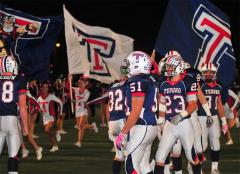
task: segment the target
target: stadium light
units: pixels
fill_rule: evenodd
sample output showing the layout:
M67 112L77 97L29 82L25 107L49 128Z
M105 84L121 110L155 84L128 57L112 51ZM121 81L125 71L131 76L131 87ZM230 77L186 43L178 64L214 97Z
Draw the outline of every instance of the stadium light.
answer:
M62 45L60 43L56 43L56 47L60 47Z

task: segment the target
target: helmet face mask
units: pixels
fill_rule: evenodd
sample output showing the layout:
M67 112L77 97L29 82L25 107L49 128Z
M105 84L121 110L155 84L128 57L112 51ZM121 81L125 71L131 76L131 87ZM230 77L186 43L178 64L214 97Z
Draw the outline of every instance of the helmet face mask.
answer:
M128 69L129 65L129 61L126 59L124 59L124 61L126 64L127 65L123 65L120 67L120 71L122 75L127 76L129 72L129 67Z
M206 64L203 64L202 68L201 69L202 76L204 81L206 81L208 83L212 82L216 80L217 68L214 64L210 63Z
M172 78L177 76L181 74L184 70L184 65L182 60L181 57L180 57L176 55L172 56L168 56L167 59L167 60L165 64L166 70L166 76Z
M152 62L149 55L141 51L134 51L126 58L126 62L128 70L129 76L132 76L140 74L149 74L151 69L152 63Z
M212 81L216 80L216 72L209 70L202 72L203 79L207 82L214 82Z

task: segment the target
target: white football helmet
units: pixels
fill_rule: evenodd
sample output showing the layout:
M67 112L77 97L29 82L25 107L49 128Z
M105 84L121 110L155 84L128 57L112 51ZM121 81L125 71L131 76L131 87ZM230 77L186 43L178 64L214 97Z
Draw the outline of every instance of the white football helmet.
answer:
M2 74L17 75L18 73L18 65L16 60L11 56L7 56L3 58L2 59L2 65L3 65L1 74L4 75Z
M181 57L181 56L178 52L174 50L172 50L168 51L165 55L165 57L172 56L177 56Z
M167 60L167 57L162 58L159 62L158 67L159 65L159 71L161 75L167 75L165 74L166 70L165 64Z
M203 79L206 81L210 82L216 80L217 68L213 63L204 63L201 68L200 70L202 74Z
M149 74L151 69L152 63L152 62L149 55L141 51L133 51L126 59L127 65L129 74L127 75L132 76L140 74Z
M168 56L167 59L166 64L165 62L166 66L166 76L171 77L177 76L182 73L183 73L185 69L184 66L184 62L181 58L181 57L177 55L172 55L174 56Z

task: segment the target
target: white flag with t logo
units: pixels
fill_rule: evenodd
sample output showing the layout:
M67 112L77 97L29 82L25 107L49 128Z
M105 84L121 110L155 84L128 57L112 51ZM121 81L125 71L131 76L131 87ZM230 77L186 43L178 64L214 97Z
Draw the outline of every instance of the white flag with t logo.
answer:
M64 7L65 27L65 33L67 48L69 72L69 74L83 74L87 75L91 78L98 80L104 83L110 83L117 79L119 79L121 75L120 70L120 66L125 64L124 60L133 50L133 39L124 35L118 34L112 31L108 28L106 28L95 26L89 26L82 23L76 20Z

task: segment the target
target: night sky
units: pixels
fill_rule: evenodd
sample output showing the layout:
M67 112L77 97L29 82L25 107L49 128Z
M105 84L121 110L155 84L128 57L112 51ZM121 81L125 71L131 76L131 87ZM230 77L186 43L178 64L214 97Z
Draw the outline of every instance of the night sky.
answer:
M156 39L167 4L168 0L111 0L101 0L57 1L49 0L51 1L41 1L37 0L31 1L1 0L2 3L12 8L19 10L38 16L62 15L63 13L62 4L64 3L71 14L80 21L88 25L93 25L111 28L114 31L121 34L127 35L135 39L134 44L134 50L140 50L151 53ZM231 25L232 36L232 40L238 67L239 69L240 47L240 0L209 0L212 2L224 11L229 16ZM55 76L62 74L68 74L67 58L64 31L64 27L57 41L61 43L61 48L56 48L52 55L51 62L53 65L53 69Z

